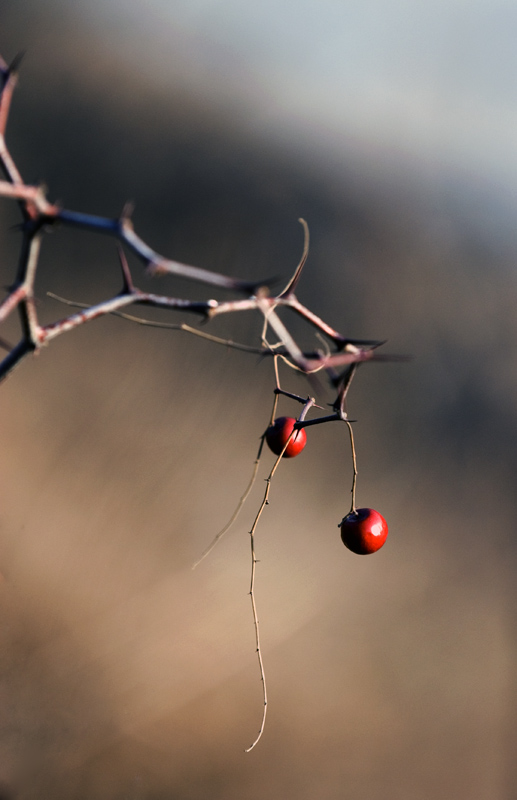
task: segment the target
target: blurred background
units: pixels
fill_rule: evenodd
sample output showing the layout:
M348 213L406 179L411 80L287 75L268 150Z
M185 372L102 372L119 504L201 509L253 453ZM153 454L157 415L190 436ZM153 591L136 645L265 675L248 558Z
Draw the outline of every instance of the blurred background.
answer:
M379 509L391 526L387 545L372 558L356 557L342 546L337 525L349 508L351 465L346 426L312 428L304 456L281 465L258 534L257 597L269 694L267 730L254 752L244 755L259 727L262 702L249 597L249 529L272 460L266 455L260 479L237 526L194 572L191 565L227 520L246 484L269 413L274 384L271 364L173 331L140 328L119 319L102 319L63 337L15 372L1 388L0 531L0 797L77 800L206 799L509 800L516 794L515 626L517 431L516 319L517 101L515 85L517 4L501 1L265 0L258 5L236 0L75 1L3 0L0 9L0 51L6 60L26 51L8 130L8 145L26 181L45 180L51 198L74 210L116 217L127 200L135 201L135 230L157 250L177 260L249 279L290 275L300 257L303 239L299 216L311 226L311 250L298 297L339 330L353 337L388 339L385 352L411 354L412 362L361 367L350 394L359 465L358 504ZM46 291L89 303L113 295L121 288L114 241L62 228L45 239L36 288L42 321L56 320L66 312ZM1 277L4 286L13 281L20 238L14 203L0 204ZM150 282L132 258L135 283L174 295L207 299L214 291L169 278ZM256 344L261 320L248 316L218 320L208 331ZM302 377L283 371L283 388L303 394L310 390ZM16 319L1 334L16 341ZM285 399L282 414L297 411ZM322 388L318 403L332 401Z

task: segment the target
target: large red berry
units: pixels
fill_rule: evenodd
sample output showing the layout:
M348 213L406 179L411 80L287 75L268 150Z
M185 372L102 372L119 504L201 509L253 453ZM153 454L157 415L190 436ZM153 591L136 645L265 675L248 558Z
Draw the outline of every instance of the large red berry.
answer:
M388 526L385 519L377 511L367 508L359 508L345 516L339 526L341 530L341 538L346 547L356 554L364 555L373 553L380 549L384 544L388 535Z
M291 433L296 422L296 419L289 417L279 417L274 422L267 430L265 435L268 446L276 455L280 455ZM306 443L306 433L304 429L299 429L293 435L282 457L289 458L297 456L303 449Z

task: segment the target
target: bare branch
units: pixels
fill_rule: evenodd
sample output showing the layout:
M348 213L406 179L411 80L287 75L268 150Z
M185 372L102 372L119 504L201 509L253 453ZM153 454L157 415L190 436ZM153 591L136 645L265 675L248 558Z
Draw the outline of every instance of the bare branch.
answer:
M3 322L18 305L23 300L27 297L27 288L23 285L11 291L9 295L0 303L0 323Z
M249 753L258 743L264 731L268 704L266 679L260 641L260 637L259 622L255 597L255 589L256 567L257 561L255 547L255 534L260 519L268 501L272 479L287 447L294 433L294 429L280 454L278 456L266 481L266 488L264 496L250 531L251 565L250 589L249 593L252 607L253 620L255 633L256 650L263 692L263 709L261 721L258 733L254 741L244 752Z
M34 344L28 340L22 340L19 344L14 347L10 352L0 363L0 381L4 379L13 371L15 367L19 365L23 358L35 350Z
M258 471L264 443L264 434L261 439L257 455L255 460L251 478L232 515L226 524L216 535L212 541L203 552L198 560L193 564L192 569L194 569L209 555L220 540L229 530L233 525L237 519L254 485Z
M213 335L193 327L185 323L170 323L145 319L140 317L117 311L112 311L111 315L143 326L180 331L193 335L219 345L249 353L262 356L271 354L262 348L255 347ZM48 291L46 295L59 302L73 307L84 308L89 308L88 304L72 301L62 297L52 292Z
M114 236L125 243L145 264L152 275L172 274L190 280L244 293L253 292L263 284L237 280L211 271L177 262L166 258L155 251L136 234L130 220L126 218L118 219L111 219L62 209L55 212L52 216L55 221L72 226L86 229Z
M2 79L2 86L0 96L0 135L4 137L6 129L7 123L13 92L17 82L17 68L22 57L17 57L11 66L7 66L3 60L0 68L0 72Z

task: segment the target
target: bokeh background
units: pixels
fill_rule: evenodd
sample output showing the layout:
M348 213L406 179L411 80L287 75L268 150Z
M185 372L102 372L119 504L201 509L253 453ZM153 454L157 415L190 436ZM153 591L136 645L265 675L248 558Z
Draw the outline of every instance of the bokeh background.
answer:
M412 362L361 367L350 396L359 460L358 502L379 509L390 523L386 548L367 560L347 552L336 527L349 505L351 463L345 426L313 428L304 456L281 466L258 535L257 596L269 693L267 731L256 750L243 754L258 730L262 703L249 598L249 526L263 489L261 480L236 528L193 573L190 567L229 516L246 483L269 414L273 384L271 364L175 332L141 328L117 319L99 320L53 342L39 357L27 361L1 386L0 533L0 797L117 800L297 798L301 800L511 800L516 792L515 609L517 482L517 293L516 3L494 0L409 2L405 0L264 0L258 5L239 0L55 1L3 0L0 9L0 51L7 61L26 50L7 140L25 180L45 180L50 196L70 208L114 217L132 199L136 230L159 251L178 260L247 278L290 274L302 253L301 215L310 224L312 249L298 296L338 329L354 337L389 339L385 351L412 354ZM99 236L61 228L45 239L37 286L41 319L51 321L65 313L46 291L87 302L108 297L120 289L115 244ZM13 280L19 243L16 208L6 200L0 206L1 275L4 286ZM219 320L210 330L254 344L261 331L258 317ZM159 292L204 299L214 293L172 278L158 281ZM306 394L304 379L284 372L284 388ZM149 286L140 265L131 260L137 285ZM1 335L16 340L16 320Z

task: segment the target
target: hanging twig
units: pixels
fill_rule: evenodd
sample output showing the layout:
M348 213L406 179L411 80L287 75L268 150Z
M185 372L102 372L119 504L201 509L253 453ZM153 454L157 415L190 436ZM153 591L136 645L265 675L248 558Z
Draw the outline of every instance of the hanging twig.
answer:
M256 745L260 739L263 733L265 725L267 710L267 690L265 673L260 642L259 623L255 598L255 585L256 567L257 561L255 547L255 535L258 524L264 510L269 501L269 497L272 479L292 438L296 434L294 428L287 440L282 450L278 456L266 481L266 487L263 499L256 516L250 532L251 562L250 594L252 609L255 632L257 659L258 657L260 676L263 688L263 712L258 734L253 743L244 752L250 752ZM314 404L314 398L309 398L306 402L298 420L302 422L307 412Z
M237 519L254 485L258 471L264 442L264 434L261 438L258 452L254 464L252 475L244 493L241 497L232 515L226 524L216 535L212 541L203 552L198 560L193 564L192 569L194 569L208 556L220 540L229 530L233 525Z

